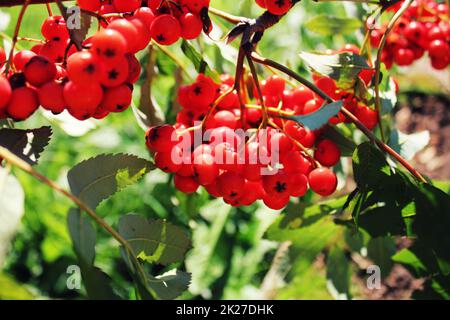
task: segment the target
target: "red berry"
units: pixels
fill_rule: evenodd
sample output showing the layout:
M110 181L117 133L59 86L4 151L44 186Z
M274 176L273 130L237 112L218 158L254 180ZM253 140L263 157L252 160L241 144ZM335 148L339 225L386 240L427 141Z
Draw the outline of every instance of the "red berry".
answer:
M107 29L109 30L113 30L117 31L126 39L127 45L127 52L135 52L134 50L138 43L138 38L139 40L140 36L137 29L134 25L134 24L129 21L125 19L118 19L113 21L108 25Z
M135 11L134 16L136 18L142 21L150 33L151 24L155 18L155 16L153 12L150 8L146 7L142 7Z
M68 81L65 85L63 93L67 106L67 108L70 114L79 120L85 120L92 116L101 102L103 98L103 91L101 87L98 83L93 82L89 83L76 83L72 81Z
M217 179L218 189L221 194L229 199L239 199L243 194L243 189L245 184L245 180L239 173L228 171L221 174Z
M56 76L57 71L55 64L49 61L46 57L40 56L35 56L29 60L29 62L25 65L24 72L27 82L36 87L38 87L48 82L53 80Z
M266 7L265 0L256 0L257 5L264 9L266 9Z
M100 106L109 112L122 112L127 109L130 105L132 101L132 91L129 86L124 84L119 86L106 89L104 93L103 99Z
M394 59L396 63L400 66L403 66L412 64L414 60L414 53L411 49L401 48L395 51L394 52Z
M0 68L6 60L6 54L3 48L1 46L0 49Z
M12 96L12 90L9 81L2 75L0 75L0 110L5 109Z
M34 89L27 87L21 87L13 90L9 103L6 109L6 113L15 121L21 121L26 119L32 115L38 108L39 104L37 95Z
M291 8L293 4L291 0L265 0L265 5L267 10L271 13L275 15L283 15L287 13Z
M343 52L348 52L350 53L359 54L360 50L359 47L353 44L346 44L338 51Z
M193 166L194 168L195 176L200 185L207 185L212 183L219 175L219 168L215 161L214 157L211 154L203 153L198 155L194 158L194 162Z
M328 139L325 139L318 142L314 154L314 158L320 163L325 166L330 167L335 165L339 161L341 154L339 149L337 145L332 141Z
M289 196L292 190L291 179L289 175L283 170L279 169L277 173L270 175L263 176L263 187L266 193L267 194L282 197Z
M320 109L321 105L319 101L318 100L312 99L313 100L309 100L305 105L303 109L303 113L305 114L309 114L314 112Z
M313 168L311 163L307 158L302 155L300 151L293 150L285 155L282 159L282 161L283 167L285 172L290 173L299 173L307 175L312 169Z
M151 36L150 31L146 26L140 19L134 18L129 20L138 32L138 36L137 37L134 45L130 52L134 53L142 50L146 48L150 42L151 40Z
M170 45L176 42L180 38L181 34L181 27L179 22L176 18L171 15L167 14L163 14L155 18L151 26L151 35L154 40L160 44L165 45Z
M301 197L307 192L308 188L308 181L307 177L303 174L295 174L291 176L291 181L292 187L291 196L297 197Z
M361 106L357 108L356 109L354 113L357 118L369 129L371 130L375 128L378 123L378 112L366 106Z
M130 83L134 84L133 83L137 82L140 76L141 70L140 62L139 61L134 55L130 54L126 54L125 56L127 60L128 64L128 71L129 69L128 76L126 82Z
M156 153L155 158L155 166L167 173L175 173L180 170L182 166L181 161L176 161L181 159L181 150L179 147L175 146L171 151L167 152L160 152Z
M141 6L142 2L141 0L112 0L112 3L117 12L122 12L120 13L127 12L131 12L137 10Z
M14 55L13 62L16 70L19 71L23 71L23 70L25 66L30 60L32 58L36 56L36 53L33 52L28 50L23 50L21 51L20 51Z
M273 155L274 152L278 154L279 158L281 156L279 155L286 153L292 149L293 147L293 143L291 139L283 133L279 132L276 132L271 136L269 148L271 154Z
M102 0L77 0L78 6L82 9L89 11L96 12L99 10L100 10Z
M196 192L199 186L199 185L195 180L193 177L184 177L176 174L174 177L174 184L177 189L184 193L192 193Z
M293 90L293 99L295 104L302 107L306 104L306 102L314 98L313 92L308 88L307 89L305 86L301 86L296 88Z
M188 10L194 13L200 13L201 10L206 7L207 8L209 7L210 1L211 0L180 0L180 4L183 6L187 7Z
M64 98L63 92L64 88L64 84L54 81L52 81L47 83L40 87L37 91L40 105L45 109L57 114L61 113L65 109L66 105Z
M302 126L297 122L292 120L288 120L285 124L285 128L284 126L285 131L289 136L298 141L303 138L306 134L306 131L304 127Z
M222 197L222 196L218 188L217 181L216 179L213 183L204 186L204 187L207 192L214 197L218 198Z
M237 127L238 122L235 115L231 112L226 110L223 110L219 111L207 121L206 126L207 128L226 127L233 129Z
M94 52L100 57L101 61L109 64L113 64L122 59L127 50L127 41L121 33L115 30L111 29L106 29L96 34L92 39L92 52Z
M200 34L203 28L203 23L200 18L200 17L191 13L184 13L179 19L179 20L181 27L181 37L187 40L189 40L197 38Z
M337 178L334 172L327 168L317 168L312 171L309 175L309 184L312 190L316 193L322 196L328 196L332 194L336 190L337 184Z
M290 199L289 196L285 196L281 197L276 195L271 194L267 194L263 196L263 201L266 206L273 210L278 210L282 209L288 205Z
M50 16L43 23L41 28L41 32L45 39L49 41L51 40L64 42L69 39L69 34L63 16Z
M114 87L124 83L127 79L129 75L129 64L127 59L123 58L113 65L101 64L100 69L100 82L103 86L108 87Z
M91 82L98 82L100 78L100 62L97 56L88 51L81 51L74 54L68 58L67 65L67 73L70 80L81 84L85 84Z
M445 60L446 55L448 55L450 48L448 44L442 40L437 39L439 40L434 40L429 43L428 50L429 54L435 58L444 58Z
M146 143L149 149L156 152L169 152L178 141L177 135L173 126L169 125L164 125L160 126L150 127L146 134Z
M260 181L255 182L251 181L246 181L244 187L244 191L242 196L239 200L240 204L244 206L247 206L253 204L256 200L261 199L264 197L265 193L264 189L263 189Z
M209 142L212 148L219 144L225 142L229 144L234 150L237 150L240 145L241 141L241 137L236 134L233 130L227 127L221 127L213 129L209 132Z
M264 88L264 94L268 96L272 96L281 97L285 89L285 80L279 76L273 75L266 79L265 85Z

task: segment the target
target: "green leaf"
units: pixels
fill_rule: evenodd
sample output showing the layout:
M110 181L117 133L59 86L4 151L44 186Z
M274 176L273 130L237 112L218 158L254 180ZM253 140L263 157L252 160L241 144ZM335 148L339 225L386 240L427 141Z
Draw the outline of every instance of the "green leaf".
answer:
M368 257L380 268L382 279L389 275L393 265L391 258L396 252L396 247L395 240L390 237L379 237L377 238L371 238L368 243L367 248Z
M378 187L383 180L390 176L390 168L384 155L374 146L369 142L365 142L357 147L353 155L353 170L356 183L361 190L366 189L369 187Z
M430 134L428 130L424 131L418 132L411 134L405 134L396 129L391 131L389 142L389 146L390 146L397 152L407 160L411 160L415 155L417 153L423 149L429 144L430 140Z
M353 53L347 52L331 55L327 54L311 53L303 52L299 55L306 63L312 71L323 76L329 77L335 80L340 88L352 88L359 73L364 69L371 69L367 63L365 58L359 55Z
M148 220L138 215L130 214L121 218L119 222L119 233L128 241L137 257L150 262L154 262L166 265L172 263L183 261L185 253L191 248L191 242L189 237L184 230L165 221L161 220Z
M361 21L355 18L341 17L336 16L332 15L322 14L316 16L309 20L304 24L304 27L313 32L320 34L324 36L335 36L339 34L352 34L357 30L362 27Z
M165 273L160 276L150 278L148 283L151 288L156 294L159 299L168 300L174 299L181 295L185 291L189 288L190 283L191 279L191 274L181 271L177 269L174 269Z
M94 209L104 200L128 186L135 183L143 177L146 173L154 168L153 164L150 162L132 155L122 154L113 155L107 154L91 158L78 164L68 172L68 179L71 191L74 195L78 197Z
M87 265L93 265L95 256L96 232L88 218L84 216L80 213L79 209L71 208L69 211L67 218L68 227L70 236L72 240L75 251L80 260Z
M350 283L351 271L349 262L343 250L338 247L334 247L329 253L327 257L326 263L327 269L327 279L332 283L333 287L336 291L333 295L336 298L342 298L351 299L350 288ZM344 297L341 296L344 295Z
M300 115L285 117L295 121L301 124L310 130L315 130L319 129L328 123L329 119L337 115L340 110L341 110L342 106L342 101L338 101L331 103L321 107L321 108L314 112L307 115Z
M36 129L28 129L26 130L5 128L0 130L0 146L4 147L25 161L32 165L37 163L41 153L42 153L49 142L52 134L52 129L47 126Z
M0 166L0 267L3 265L4 259L9 248L10 242L16 233L20 226L22 218L24 214L24 207L25 195L22 187L19 181L13 176L9 174L7 170Z
M183 39L181 46L181 48L183 52L186 56L193 64L198 73L203 73L212 78L216 83L220 83L220 78L217 72L211 69L200 53L187 41Z

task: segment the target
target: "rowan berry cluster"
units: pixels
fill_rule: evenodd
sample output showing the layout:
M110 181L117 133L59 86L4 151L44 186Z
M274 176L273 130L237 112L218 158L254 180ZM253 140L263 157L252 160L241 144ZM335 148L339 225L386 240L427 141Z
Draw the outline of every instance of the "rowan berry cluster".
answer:
M430 58L432 67L436 69L446 69L450 63L450 39L449 8L445 3L439 3L434 0L416 0L410 6L397 23L389 35L382 56L382 60L389 69L394 63L400 66L405 66L410 65L416 60L422 57L426 51ZM387 25L383 25L372 30L370 35L371 45L377 48L386 29ZM402 3L400 2L389 9L392 11L397 11Z
M207 17L210 0L175 0L171 1L161 0L148 0L144 20L150 31L150 37L160 44L165 45L170 45L176 42L180 37L187 40L195 39L199 36L204 28L209 32L212 25L205 26L201 17ZM107 16L116 13L121 13L128 15L142 7L142 0L113 0L109 1L93 0L78 0L78 5L83 9L94 12L106 17L109 22L116 17ZM138 12L139 17L143 16L145 12Z
M279 118L278 114L306 114L314 111L320 100L312 91L302 86L287 90L285 80L277 76L272 76L260 82L264 99L269 112L269 127L263 130L260 126L263 120L261 102L257 97L245 101L244 115L241 114L240 100L236 92L231 90L235 80L227 75L221 75L221 83L217 84L210 78L200 73L195 83L180 87L178 97L178 101L183 108L178 114L176 124L153 127L146 132L146 143L151 152L155 152L155 165L167 173L174 173L174 183L176 188L185 193L193 193L202 185L213 197L222 197L225 202L234 206L247 206L261 199L271 209L280 209L286 206L291 197L302 197L309 188L323 196L331 195L337 187L337 177L330 168L338 162L341 156L339 148L334 142L321 136L323 130L311 131L294 121ZM213 112L207 113L219 101ZM220 100L225 92L232 92ZM197 122L202 120L203 128ZM248 95L258 96L249 91Z
M275 15L283 15L287 13L292 7L294 3L293 2L292 0L255 0L256 2L260 7L265 9L271 13Z

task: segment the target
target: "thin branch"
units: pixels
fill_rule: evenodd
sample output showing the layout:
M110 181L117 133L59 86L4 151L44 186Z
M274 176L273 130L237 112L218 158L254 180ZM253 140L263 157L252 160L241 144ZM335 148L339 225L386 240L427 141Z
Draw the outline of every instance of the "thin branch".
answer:
M232 15L217 9L212 7L210 7L209 10L209 12L229 22L233 24L237 24L246 20L249 20L246 18Z
M379 86L380 78L381 58L388 36L395 25L397 21L408 8L411 4L413 0L406 0L401 7L395 14L390 21L385 32L382 37L378 48L376 60L375 65L375 105L377 112L379 125L381 136L382 141L385 141L384 132L382 122L381 102Z
M344 107L342 107L341 112L360 130L382 150L391 156L397 161L422 183L427 183L426 179L404 158L385 143L377 138L356 116ZM312 83L290 69L272 60L260 56L255 53L252 53L252 58L255 62L268 65L286 74L309 88L325 100L329 102L333 102L336 101L324 92Z

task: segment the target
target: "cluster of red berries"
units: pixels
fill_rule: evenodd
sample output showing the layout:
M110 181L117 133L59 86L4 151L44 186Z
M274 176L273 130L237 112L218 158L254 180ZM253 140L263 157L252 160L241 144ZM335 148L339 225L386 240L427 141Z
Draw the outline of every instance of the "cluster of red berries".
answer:
M234 84L234 79L227 75L221 75L221 83L217 84L210 78L200 73L195 83L180 87L178 97L178 101L183 108L178 114L176 124L153 127L148 130L146 136L146 143L151 152L155 152L155 165L167 173L174 173L174 183L176 188L185 193L193 193L202 185L213 197L222 197L226 203L235 206L247 206L261 199L271 209L280 209L286 206L291 197L302 197L309 188L323 196L331 195L337 188L337 180L335 173L329 168L339 162L341 154L338 147L333 141L321 137L322 130L309 130L293 120L285 120L278 117L279 112L302 114L313 112L320 99L310 90L302 86L287 90L285 80L277 76L272 76L261 82L264 99L269 109L271 126L264 130L259 128L262 121L261 101L255 97L252 101L243 101L246 105L245 112L241 116L240 101L236 92L232 91L221 100L215 100L231 89ZM210 108L218 101L217 107L204 119ZM197 123L203 119L203 127Z
M202 15L207 16L210 0L175 0L171 1L151 0L147 1L147 7L142 7L142 0L112 0L108 1L96 0L78 0L78 4L82 9L98 13L103 16L109 21L116 19L113 14L116 13L121 13L126 16L133 12L141 8L146 8L145 17L145 22L150 31L149 36L161 45L170 45L176 42L180 37L187 40L195 39L199 36L204 28L204 24L201 17ZM208 25L207 32L210 32L211 25ZM142 16L143 12L141 10L137 15Z
M400 66L406 66L411 64L416 60L420 58L427 52L431 60L432 67L436 69L446 69L450 63L450 38L449 7L444 3L439 3L434 0L416 0L410 6L397 23L389 35L382 55L382 60L388 69L394 63ZM384 25L371 31L370 37L372 46L377 47L386 29L386 23ZM402 3L400 2L390 8L390 10L397 11Z
M271 13L275 15L283 15L287 13L292 7L294 3L293 2L292 0L255 0L258 5L262 8L265 9Z

